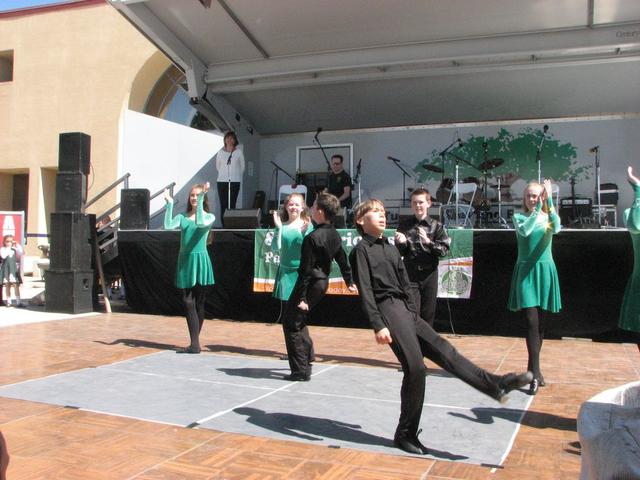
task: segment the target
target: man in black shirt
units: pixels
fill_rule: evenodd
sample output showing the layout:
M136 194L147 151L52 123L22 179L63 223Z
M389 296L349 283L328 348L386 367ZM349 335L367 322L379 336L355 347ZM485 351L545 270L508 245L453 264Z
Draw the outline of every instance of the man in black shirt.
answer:
M352 189L352 181L350 175L344 170L343 163L343 155L337 154L331 157L330 167L332 171L329 176L327 192L337 197L340 202L340 207L352 208L352 203L351 191Z
M339 202L335 196L322 192L317 197L311 209L314 231L305 237L302 243L300 265L298 271L298 278L287 306L283 319L283 327L291 373L285 379L293 381L309 381L311 374L311 367L310 363L313 350L313 344L306 324L309 310L316 306L324 296L328 287L332 260L336 259L345 282L351 291L356 292L349 264L342 245L342 240L333 225L333 221L339 209Z
M395 234L395 244L403 258L404 263L411 285L411 291L414 296L414 302L419 309L421 318L433 328L435 316L438 286L438 269L439 259L447 255L449 251L451 241L443 225L429 216L428 210L431 205L431 196L427 190L419 188L413 191L411 195L411 206L414 216L402 221Z
M383 234L386 225L385 206L378 200L370 199L356 207L355 218L358 231L364 236L350 254L350 261L364 312L374 330L377 344L389 344L400 363L404 373L401 390L401 412L394 438L394 446L408 452L416 454L425 454L429 452L418 439L420 419L424 400L426 368L424 364L425 356L469 385L501 402L507 401L507 392L526 385L532 381L532 372L517 374L496 375L478 367L463 356L445 339L438 334L425 322L419 319L412 297L409 293L410 285L402 259L396 247L390 244Z

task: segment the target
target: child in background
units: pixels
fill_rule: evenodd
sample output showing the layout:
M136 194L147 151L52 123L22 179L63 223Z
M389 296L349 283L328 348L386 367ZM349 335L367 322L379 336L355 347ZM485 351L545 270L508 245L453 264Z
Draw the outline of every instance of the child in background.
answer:
M0 280L6 289L6 305L11 307L11 290L13 286L15 301L15 305L19 308L26 308L22 302L20 294L20 285L22 281L20 273L20 267L23 251L20 245L16 243L13 235L5 235L3 239L3 244L0 248Z

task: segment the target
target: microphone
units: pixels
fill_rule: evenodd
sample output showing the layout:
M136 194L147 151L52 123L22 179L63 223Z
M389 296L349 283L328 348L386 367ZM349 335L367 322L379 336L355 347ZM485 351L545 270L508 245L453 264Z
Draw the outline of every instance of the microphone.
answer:
M323 130L323 128L322 127L318 127L315 135L314 137L317 141L318 136Z
M361 168L361 164L362 158L360 158L356 168L356 171L359 172Z
M464 142L459 138L457 139L458 145L459 147L463 147L464 146Z
M395 162L400 162L400 160L391 156L387 156L387 159Z
M548 125L544 125L543 128L543 134L546 134L548 132L549 128L549 126Z
M591 153L594 153L598 151L599 149L599 145L597 145L589 149L590 154Z

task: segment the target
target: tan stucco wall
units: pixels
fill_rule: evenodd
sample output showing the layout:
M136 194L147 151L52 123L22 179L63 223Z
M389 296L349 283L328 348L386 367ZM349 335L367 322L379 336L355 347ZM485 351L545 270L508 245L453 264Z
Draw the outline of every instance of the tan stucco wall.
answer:
M0 84L0 174L17 169L29 169L29 210L27 231L31 233L47 233L47 216L54 208L49 198L44 199L41 181L41 168L58 168L58 133L80 131L91 136L91 160L93 169L88 182L90 186L88 197L92 197L125 172L118 172L119 124L123 110L128 108L130 92L137 77L136 106L141 109L148 93L162 71L161 64L169 65L168 60L112 7L106 3L80 2L80 6L68 5L54 9L33 9L19 15L0 16L0 51L14 50L13 81ZM90 213L100 213L118 201L113 192L90 209ZM28 253L34 254L37 242L29 241ZM142 68L149 62L154 66L153 70Z

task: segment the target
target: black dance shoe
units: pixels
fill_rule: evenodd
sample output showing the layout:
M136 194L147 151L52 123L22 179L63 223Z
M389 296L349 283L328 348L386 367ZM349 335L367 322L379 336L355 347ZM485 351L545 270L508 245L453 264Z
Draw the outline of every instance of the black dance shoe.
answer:
M201 353L201 349L202 348L198 347L188 346L190 347L181 348L177 350L176 349L176 353L181 354L199 354Z
M426 453L420 447L413 442L417 440L417 436L415 440L414 440L404 436L400 436L396 435L394 438L393 443L394 446L408 453L419 455Z
M546 385L543 375L540 373L537 377L539 387L545 387Z
M529 371L520 374L512 373L505 374L501 377L498 383L498 389L495 398L497 400L501 403L505 403L508 399L507 395L511 390L522 388L533 381L533 374Z
M287 381L291 381L295 382L302 381L310 381L310 376L311 375L302 373L296 372L298 373L294 373L287 375L286 375L282 378Z
M418 438L418 437L422 431L420 428L412 440L412 443L416 446L421 450L422 454L428 454L429 450L422 444Z
M538 379L534 379L530 382L528 394L531 395L535 395L538 393L539 385L540 385Z

